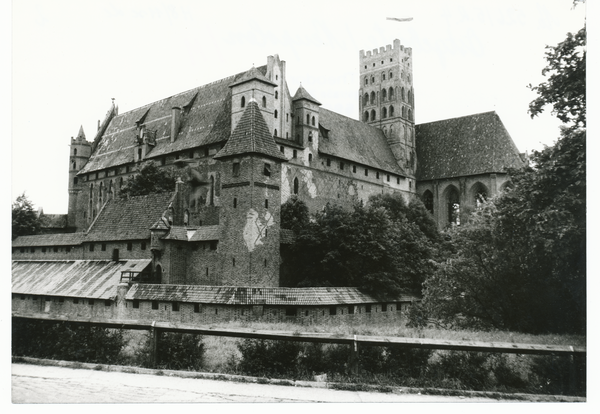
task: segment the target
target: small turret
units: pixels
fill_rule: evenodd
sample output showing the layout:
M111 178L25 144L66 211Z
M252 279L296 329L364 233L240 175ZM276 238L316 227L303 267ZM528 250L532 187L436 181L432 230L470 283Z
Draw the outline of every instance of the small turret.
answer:
M78 172L85 166L90 157L92 144L86 140L85 134L82 125L75 139L71 136L69 163L69 178L68 189L69 193L68 216L68 220L67 227L79 229L85 227L85 221L82 216L77 214L77 198L82 189L82 185L79 177L77 177Z
M317 143L317 139L319 124L319 107L321 103L311 96L302 85L301 85L292 99L293 111L294 116L293 133L294 140L299 144L305 147L310 146L318 147Z

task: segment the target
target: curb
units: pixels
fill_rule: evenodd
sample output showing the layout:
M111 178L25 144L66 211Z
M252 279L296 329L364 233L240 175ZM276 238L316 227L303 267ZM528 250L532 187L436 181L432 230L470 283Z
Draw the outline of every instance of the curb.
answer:
M477 397L501 400L510 400L526 402L586 402L586 397L516 393L512 394L499 392L461 390L430 388L417 388L346 383L320 382L297 380L277 379L229 374L212 373L189 371L165 370L118 365L100 364L26 357L12 357L12 363L24 363L45 366L53 366L76 369L83 369L101 371L151 375L198 379L202 379L263 384L311 388L323 388L346 391L375 392L401 394L447 395L452 396Z

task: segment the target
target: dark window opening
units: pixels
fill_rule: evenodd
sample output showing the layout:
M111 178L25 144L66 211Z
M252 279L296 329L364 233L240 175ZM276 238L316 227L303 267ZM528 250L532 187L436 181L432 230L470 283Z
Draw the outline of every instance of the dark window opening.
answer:
M386 312L387 310L387 304L382 304L381 306L381 310L382 312Z
M263 172L265 176L270 177L271 175L271 168L270 164L266 163L265 162Z
M106 251L106 243L102 243L101 247L101 251Z
M211 241L210 244L210 250L217 250L218 241Z
M344 162L340 162L339 166L340 170L344 170Z
M244 108L245 106L245 98L246 97L242 96L241 101L241 108Z
M366 313L371 313L371 305L366 305L365 310Z
M141 250L146 250L146 242L141 242Z
M172 311L176 311L175 312L179 311L179 302L172 302Z
M353 173L356 173L356 167L357 166L353 165L353 170L352 168Z
M298 195L299 185L299 181L297 177L294 180L294 194Z
M286 307L285 314L287 316L296 316L297 311L295 307L288 307L287 309Z
M133 247L133 243L132 242L128 242L127 245L127 249L128 251L132 251Z
M135 299L133 301L133 307L134 309L138 309L139 308L139 304L140 304L139 300Z
M200 305L199 303L195 303L194 306L194 313L200 313Z
M232 174L235 178L236 177L240 175L240 163L238 162L234 162L232 165Z
M297 158L297 150L293 150L293 158Z
M336 315L336 312L337 310L335 306L331 306L330 308L329 306L329 315Z
M112 306L111 305L111 300L108 299L104 301L105 308L106 307Z
M89 249L90 252L93 252L94 250L94 244L90 244Z
M326 165L329 167L331 165L331 161L328 157L326 160Z
M233 208L237 208L237 198L234 198L233 201Z
M89 305L92 306L94 305L94 301L93 299L89 299L88 302Z
M284 147L282 146L280 146L280 152L283 153L284 153Z
M152 301L152 310L158 310L158 301Z
M354 314L355 310L354 306L352 305L351 304L348 308L348 314Z
M74 298L73 301L74 304L78 304L79 303L79 299L78 298Z
M269 206L268 199L265 199L265 208L269 209L268 208Z

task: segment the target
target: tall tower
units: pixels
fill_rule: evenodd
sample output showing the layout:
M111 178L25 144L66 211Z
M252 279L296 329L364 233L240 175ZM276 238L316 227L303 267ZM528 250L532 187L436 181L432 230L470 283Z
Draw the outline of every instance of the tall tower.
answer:
M73 229L80 231L86 227L86 223L85 219L81 213L77 211L78 201L78 197L82 190L82 184L77 176L77 174L89 160L91 153L91 143L87 141L82 125L76 138L71 138L70 146L69 169L69 177L68 190L69 194L68 209L67 227Z
M294 124L293 128L294 138L296 142L304 147L311 146L318 148L317 141L319 121L319 106L322 104L314 98L313 98L301 85L292 99L294 118Z
M399 39L394 39L393 46L389 45L370 51L360 50L359 119L373 126L382 129L399 166L406 173L409 178L414 180L417 162L415 149L414 106L414 94L412 70L412 49L401 46Z
M261 110L261 104L251 97L225 146L213 158L220 161L221 177L220 201L221 205L219 223L221 227L221 236L218 249L223 253L222 284L230 286L265 287L279 287L280 241L281 163L288 161L278 149L274 139Z

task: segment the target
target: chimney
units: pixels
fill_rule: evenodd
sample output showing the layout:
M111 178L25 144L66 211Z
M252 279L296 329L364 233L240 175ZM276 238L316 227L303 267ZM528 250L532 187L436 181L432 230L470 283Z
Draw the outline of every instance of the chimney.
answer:
M181 115L181 108L179 107L173 107L172 110L172 115L171 136L171 142L174 142L179 131Z

